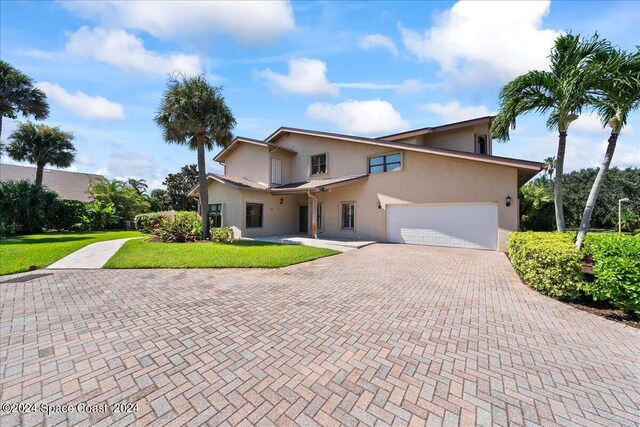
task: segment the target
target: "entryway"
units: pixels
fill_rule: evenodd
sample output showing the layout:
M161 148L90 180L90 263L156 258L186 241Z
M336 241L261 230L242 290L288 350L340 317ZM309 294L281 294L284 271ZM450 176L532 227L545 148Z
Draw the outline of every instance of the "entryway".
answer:
M303 233L308 233L308 205L300 205L299 208L299 223L298 232Z

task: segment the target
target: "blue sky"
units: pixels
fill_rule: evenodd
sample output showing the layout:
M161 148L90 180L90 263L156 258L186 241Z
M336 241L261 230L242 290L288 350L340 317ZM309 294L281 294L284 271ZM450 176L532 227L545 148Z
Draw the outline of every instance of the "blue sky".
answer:
M497 95L502 85L527 70L546 68L548 51L556 35L566 31L587 35L597 32L621 48L632 50L640 41L640 10L634 2L393 2L83 2L3 1L0 5L0 56L6 61L31 76L47 94L52 111L47 123L75 133L78 156L71 170L104 174L110 178L144 177L153 188L159 188L165 175L197 160L195 153L181 146L165 144L153 119L169 73L176 69L188 74L204 72L212 83L220 86L238 122L234 134L263 139L280 125L371 136L483 116L497 112ZM524 116L507 144L494 144L494 155L540 160L555 154L557 136L546 131L542 117ZM603 130L595 116L584 115L570 127L566 166L570 170L600 165L609 130ZM640 115L635 112L621 136L612 164L622 167L640 165ZM6 138L17 123L5 119L2 138ZM208 171L222 171L212 160L214 153L209 153Z

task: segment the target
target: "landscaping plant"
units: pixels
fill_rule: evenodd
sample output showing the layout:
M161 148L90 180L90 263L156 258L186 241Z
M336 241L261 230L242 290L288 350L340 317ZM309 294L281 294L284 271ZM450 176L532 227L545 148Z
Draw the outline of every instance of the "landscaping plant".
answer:
M57 193L45 187L39 186L28 180L22 180L20 181L12 181L0 182L0 221L5 224L5 230L12 230L18 233L33 233L41 231L48 226L51 220L55 215L59 201L59 197Z
M640 314L640 236L620 236L616 234L593 234L588 236L585 242L584 252L593 258L593 273L596 279L591 283L585 283L583 287L584 291L595 299L609 301L625 311Z

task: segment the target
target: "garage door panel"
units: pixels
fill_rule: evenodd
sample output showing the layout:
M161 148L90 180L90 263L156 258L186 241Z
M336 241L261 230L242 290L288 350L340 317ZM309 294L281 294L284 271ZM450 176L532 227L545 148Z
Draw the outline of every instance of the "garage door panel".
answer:
M391 206L387 207L387 240L392 242L467 248L488 249L495 250L497 246L497 205L493 203L480 203L478 204L463 204L413 205Z

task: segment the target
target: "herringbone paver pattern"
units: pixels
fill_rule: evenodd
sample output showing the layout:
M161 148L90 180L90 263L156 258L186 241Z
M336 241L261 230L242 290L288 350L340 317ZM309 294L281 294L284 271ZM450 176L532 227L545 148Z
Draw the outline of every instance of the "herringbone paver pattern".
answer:
M394 245L375 245L356 251L279 270L179 270L63 271L22 283L0 283L1 303L0 383L3 403L90 404L138 403L136 413L117 413L108 408L106 413L3 413L0 425L203 425L516 425L640 425L640 332L546 298L522 285L502 253Z

